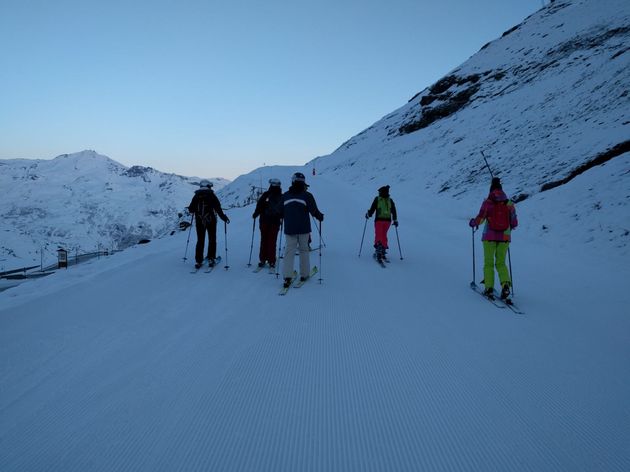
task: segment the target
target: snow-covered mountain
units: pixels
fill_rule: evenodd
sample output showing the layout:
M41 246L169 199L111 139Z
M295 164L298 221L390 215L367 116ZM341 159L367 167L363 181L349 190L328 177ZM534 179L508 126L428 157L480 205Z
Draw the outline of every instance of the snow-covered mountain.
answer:
M535 226L539 237L560 244L568 237L607 250L613 248L628 254L630 237L630 4L627 0L556 0L488 44L463 64L415 96L405 105L346 142L330 155L318 158L309 164L320 173L338 175L354 186L391 184L393 193L402 188L417 193L440 194L465 209L468 199L480 200L486 194L490 178L481 151L486 155L493 172L502 178L505 190L519 202L520 211L527 213L522 223Z
M40 248L44 248L44 262L55 261L57 248L61 246L70 251L84 253L104 249L121 249L137 243L140 239L151 239L165 235L176 229L180 213L189 202L199 178L181 176L163 173L149 167L127 167L93 151L85 151L77 153L61 155L51 160L30 160L24 159L0 160L0 186L3 190L3 197L0 201L0 270L13 268L40 262ZM210 179L218 189L229 182L221 179Z

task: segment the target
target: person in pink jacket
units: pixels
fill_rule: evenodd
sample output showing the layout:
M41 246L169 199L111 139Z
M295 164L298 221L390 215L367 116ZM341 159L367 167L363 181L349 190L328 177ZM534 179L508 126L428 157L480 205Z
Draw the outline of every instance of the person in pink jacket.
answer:
M511 279L506 263L506 256L511 239L511 231L517 227L518 221L514 204L508 198L504 192L499 178L494 177L491 183L489 195L484 201L477 216L469 221L469 225L474 228L485 222L482 237L482 241L484 249L484 277L485 295L490 298L494 298L494 290L495 266L498 273L501 286L501 299L508 299L511 289Z

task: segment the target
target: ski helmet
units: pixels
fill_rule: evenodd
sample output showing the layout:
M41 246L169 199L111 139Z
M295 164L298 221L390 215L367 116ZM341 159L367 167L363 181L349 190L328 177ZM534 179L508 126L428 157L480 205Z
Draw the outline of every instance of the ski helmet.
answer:
M269 181L270 186L275 186L279 187L281 186L281 182L279 179L275 178L270 178Z
M201 188L212 188L213 184L208 180L204 179L199 182L200 189Z
M303 173L297 172L293 174L292 179L292 183L299 182L304 182L305 184L305 177Z

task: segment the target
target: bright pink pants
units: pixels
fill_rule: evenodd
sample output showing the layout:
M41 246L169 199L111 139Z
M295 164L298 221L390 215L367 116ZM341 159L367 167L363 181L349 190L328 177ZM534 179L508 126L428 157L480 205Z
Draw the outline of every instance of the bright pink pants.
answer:
M388 249L387 233L391 225L391 221L386 221L376 220L375 223L375 246L380 242L385 249Z

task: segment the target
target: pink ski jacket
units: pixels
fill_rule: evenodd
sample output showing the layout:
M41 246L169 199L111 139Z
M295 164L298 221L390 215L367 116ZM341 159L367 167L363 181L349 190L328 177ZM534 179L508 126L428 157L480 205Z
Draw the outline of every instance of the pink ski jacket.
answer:
M483 230L482 241L490 241L507 242L511 241L511 230L515 229L518 225L518 221L514 204L511 202L503 191L499 189L494 189L489 195L482 205L477 216L472 221L476 227L485 221L486 223ZM487 221L488 216L492 210L492 207L498 202L503 202L507 201L510 214L510 228L504 231L495 231L490 228Z

